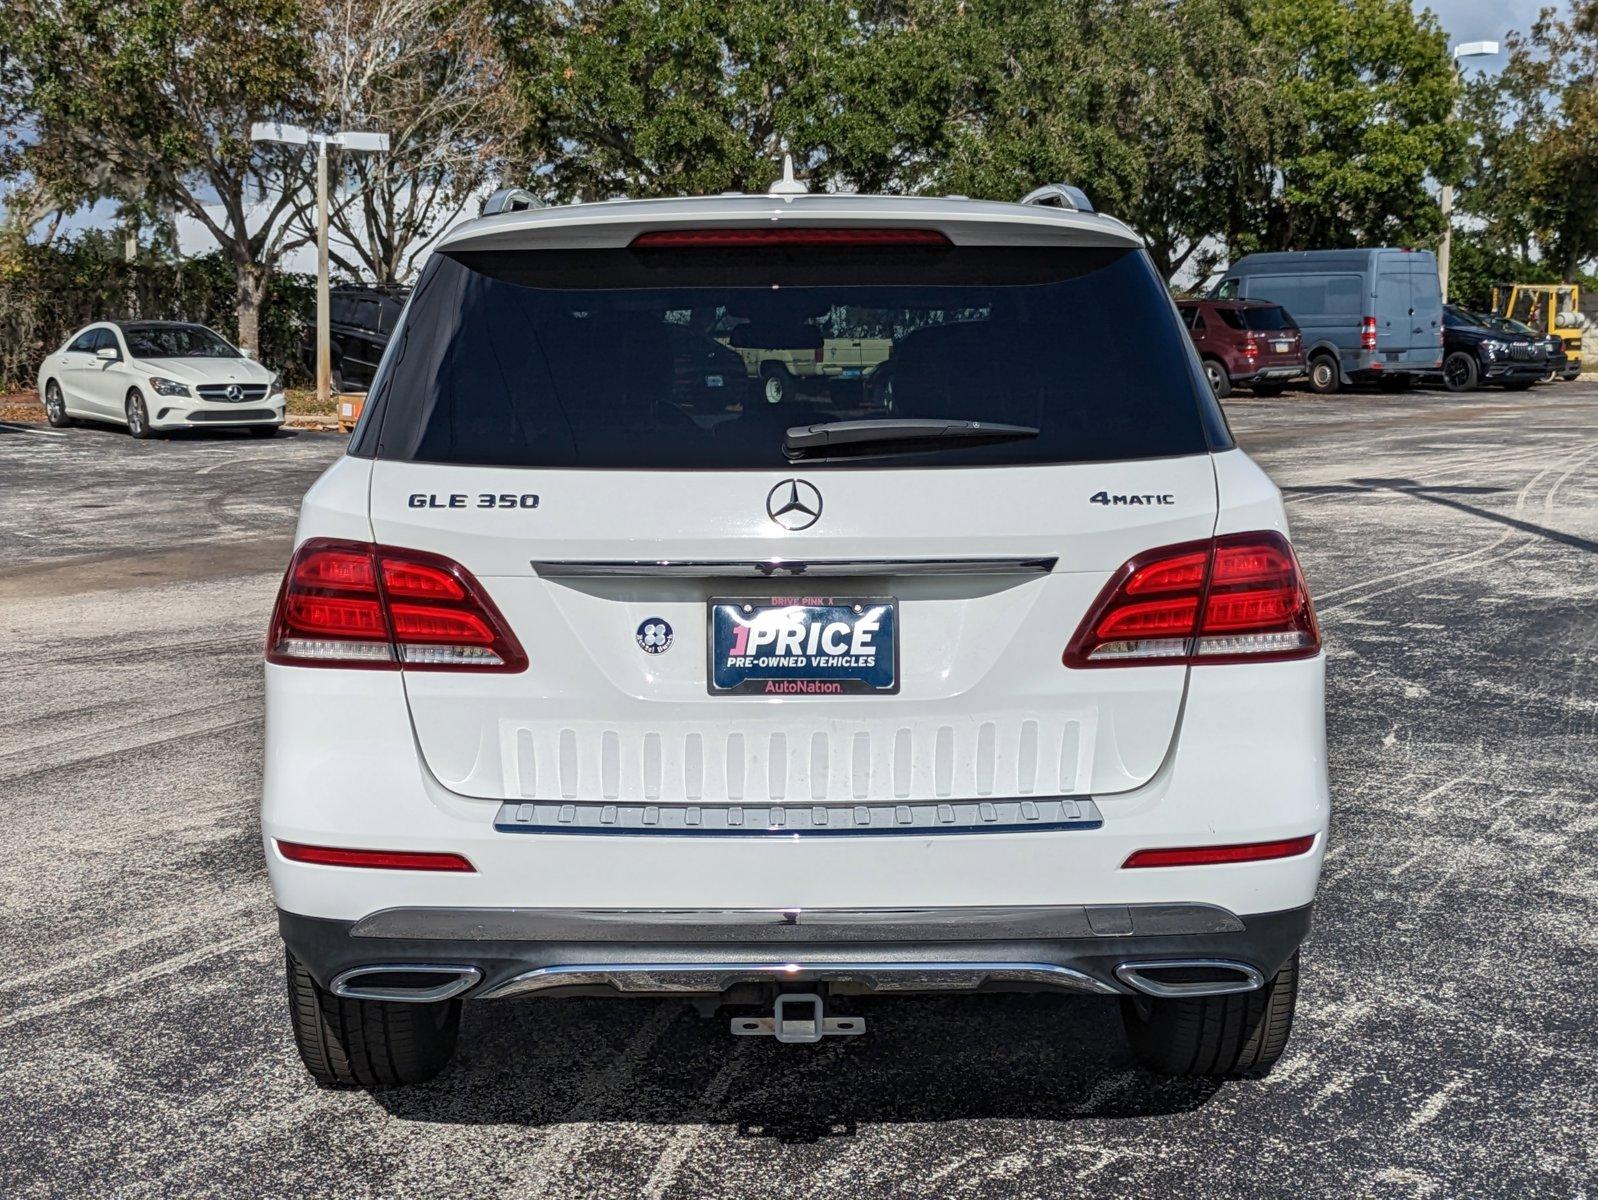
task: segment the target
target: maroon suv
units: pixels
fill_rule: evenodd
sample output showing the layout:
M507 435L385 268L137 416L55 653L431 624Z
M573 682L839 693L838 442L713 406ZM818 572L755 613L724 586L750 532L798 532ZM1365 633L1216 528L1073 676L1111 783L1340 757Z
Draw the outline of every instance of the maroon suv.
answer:
M1217 397L1226 397L1235 385L1248 386L1256 395L1271 396L1280 394L1288 382L1307 375L1307 361L1298 325L1282 306L1266 301L1205 299L1178 301L1178 308Z

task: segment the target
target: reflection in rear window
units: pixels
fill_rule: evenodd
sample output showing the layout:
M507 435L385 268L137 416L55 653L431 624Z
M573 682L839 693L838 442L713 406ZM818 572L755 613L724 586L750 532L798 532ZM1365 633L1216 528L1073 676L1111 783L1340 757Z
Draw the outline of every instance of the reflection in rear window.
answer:
M630 468L787 468L781 445L787 427L842 420L931 417L1037 427L1036 438L850 462L852 466L1087 462L1203 453L1225 434L1162 285L1141 252L1102 248L793 250L731 250L510 251L436 255L416 293L397 347L372 390L380 408L354 452L415 461L537 467ZM837 465L807 460L806 470Z
M1263 306L1234 309L1221 307L1217 310L1224 321L1232 328L1260 332L1295 330L1299 327L1281 306Z

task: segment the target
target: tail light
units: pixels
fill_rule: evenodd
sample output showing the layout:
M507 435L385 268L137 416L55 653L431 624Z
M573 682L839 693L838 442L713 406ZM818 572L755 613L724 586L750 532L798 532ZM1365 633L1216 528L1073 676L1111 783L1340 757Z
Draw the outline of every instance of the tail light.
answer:
M527 666L526 656L497 608L468 571L448 558L426 552L316 537L298 547L285 575L272 616L267 649L269 663L371 669L521 671Z
M1254 336L1251 334L1246 337L1243 347L1243 354L1249 358L1254 358L1258 356L1259 352L1259 346Z
M1362 350L1375 350L1377 346L1377 323L1375 317L1367 316L1362 318L1360 334L1360 345Z
M1308 852L1314 844L1314 834L1300 837L1255 843L1139 850L1131 854L1122 864L1122 868L1140 868L1205 865L1266 861L1297 856Z
M320 865L397 870L413 870L475 873L475 869L469 860L459 854L448 852L367 850L317 846L278 840L276 845L285 859L295 862Z
M1318 652L1321 642L1311 600L1295 554L1280 533L1259 531L1166 547L1135 557L1117 571L1095 601L1064 653L1064 665L1075 668L1150 664L1250 662L1307 658Z
M629 243L633 249L684 249L848 247L852 248L905 247L915 246L945 248L951 244L947 236L936 229L885 227L725 227L721 228L658 230L640 233Z
M819 346L814 349L813 356L813 361L818 364L823 363L824 359L824 346Z

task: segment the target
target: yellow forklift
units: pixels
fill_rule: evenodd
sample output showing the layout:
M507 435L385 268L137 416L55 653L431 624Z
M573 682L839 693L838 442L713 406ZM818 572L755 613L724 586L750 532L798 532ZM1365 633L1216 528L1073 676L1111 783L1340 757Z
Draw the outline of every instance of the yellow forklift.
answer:
M1560 337L1565 346L1568 360L1562 379L1574 380L1582 371L1582 338L1586 320L1580 309L1580 291L1578 285L1570 283L1498 283L1492 287L1492 310L1495 315L1520 322L1540 332Z

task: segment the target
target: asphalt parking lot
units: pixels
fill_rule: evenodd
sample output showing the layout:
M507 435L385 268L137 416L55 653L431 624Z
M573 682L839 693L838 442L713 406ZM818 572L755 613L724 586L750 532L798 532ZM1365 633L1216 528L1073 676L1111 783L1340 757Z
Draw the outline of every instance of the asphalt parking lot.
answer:
M1331 843L1293 1043L1267 1081L1220 1085L1155 1079L1133 1069L1111 1004L1088 998L1006 996L861 1003L872 1032L808 1048L735 1038L681 1004L586 1000L468 1006L456 1063L431 1086L374 1095L318 1091L303 1072L286 1033L280 955L257 826L262 731L260 643L302 491L343 445L336 435L300 433L265 442L216 433L141 444L113 430L0 427L0 1117L0 1196L481 1195L649 1197L1201 1195L1592 1196L1598 1171L1598 386L1586 382L1512 393L1242 397L1227 407L1240 440L1282 484L1327 637L1333 812Z

